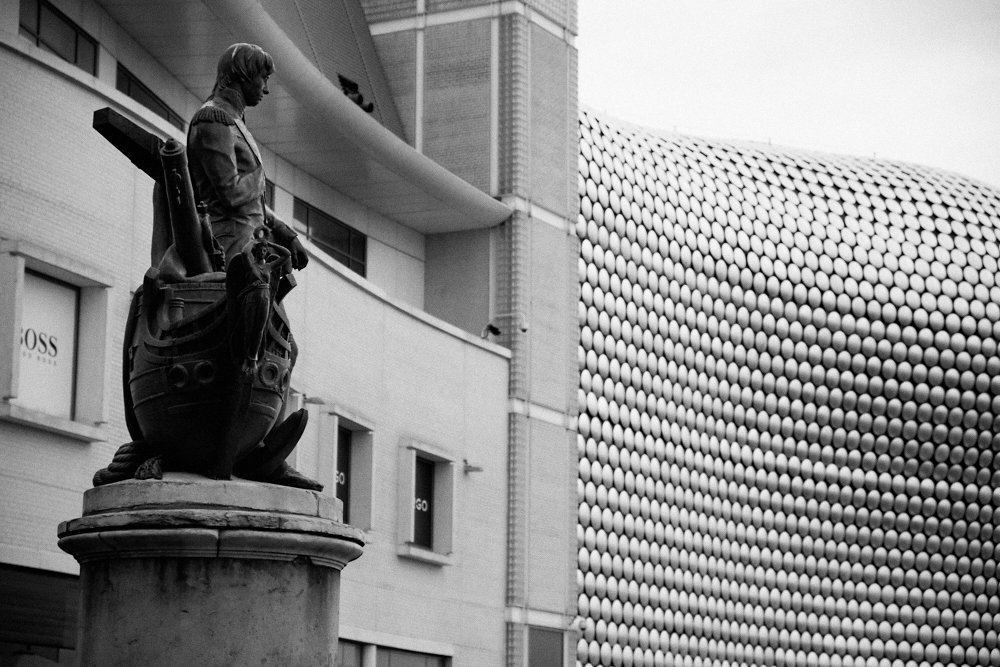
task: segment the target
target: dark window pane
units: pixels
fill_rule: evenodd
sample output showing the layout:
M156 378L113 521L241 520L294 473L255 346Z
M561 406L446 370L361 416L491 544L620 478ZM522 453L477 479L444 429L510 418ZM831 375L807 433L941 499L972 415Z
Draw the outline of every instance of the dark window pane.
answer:
M344 264L361 275L365 275L366 253L366 236L335 218L296 198L294 202L293 217L301 222L305 222L309 238L337 261Z
M96 43L81 33L82 34L78 34L76 64L82 69L93 75L96 75L97 48Z
M434 480L435 464L431 461L418 456L415 461L415 483L413 540L415 544L425 547L429 549L433 548L433 522Z
M563 663L563 634L558 631L549 629L529 627L528 667L561 667Z
M444 667L445 659L439 656L384 647L378 647L377 652L376 667Z
M183 129L183 121L166 103L157 96L134 75L119 63L117 71L116 88L160 116L166 119L180 129Z
M21 0L20 7L20 27L26 31L29 35L37 40L38 28L38 5L37 0Z
M76 57L76 30L62 16L58 15L47 6L43 4L41 8L39 34L41 43L53 52L71 63L75 63Z
M345 227L334 222L328 219L323 219L318 216L314 216L312 220L311 231L317 238L341 252L346 253L349 246L349 232Z
M350 520L349 510L350 506L350 477L352 432L346 428L340 427L338 431L335 496L343 502L343 521L348 524Z
M361 667L362 663L362 655L363 645L358 643L346 640L339 640L335 667Z
M78 577L0 564L0 642L56 647L73 648L76 642L79 595Z
M308 226L309 221L308 210L308 205L300 199L296 198L295 197L293 205L293 217Z
M274 202L275 186L274 182L269 179L265 179L265 202L267 206L274 207Z
M44 0L21 0L20 9L20 33L32 39L40 47L80 67L91 74L96 74L97 58L97 42L70 20Z
M365 256L366 246L366 237L358 233L352 235L350 246L350 253L353 258L360 259Z

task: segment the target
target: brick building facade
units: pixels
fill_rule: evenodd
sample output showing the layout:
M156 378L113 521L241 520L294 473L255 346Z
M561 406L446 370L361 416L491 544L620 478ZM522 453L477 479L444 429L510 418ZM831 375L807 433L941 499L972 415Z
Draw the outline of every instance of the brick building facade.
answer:
M286 303L301 354L292 379L291 407L307 407L311 422L291 462L346 499L347 520L366 531L366 554L342 576L341 659L344 665L533 664L573 652L574 585L575 302L572 167L575 162L573 11L527 3L295 3L85 2L6 0L0 4L0 67L6 87L0 148L0 267L3 272L0 431L0 652L5 665L32 655L65 664L73 662L76 563L55 546L56 524L79 513L81 494L127 436L122 412L120 350L130 295L148 269L152 182L90 128L93 111L109 106L158 136L184 139L184 124L211 89L216 57L234 41L258 42L276 58L271 95L246 118L261 147L274 209L301 234L312 259ZM41 330L48 312L69 332L75 355L57 360L69 375L41 375L24 332ZM416 478L430 470L434 494L426 508L415 502ZM341 93L345 78L375 107L368 114ZM32 392L37 379L70 392L62 402ZM360 258L343 254L336 240L347 234L364 248ZM433 513L432 528L424 535L418 510Z

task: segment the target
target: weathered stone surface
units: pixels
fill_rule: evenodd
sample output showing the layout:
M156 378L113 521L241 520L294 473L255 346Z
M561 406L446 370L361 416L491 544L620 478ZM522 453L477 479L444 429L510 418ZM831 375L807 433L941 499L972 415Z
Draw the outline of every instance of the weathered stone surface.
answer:
M122 481L86 491L83 516L60 525L58 544L80 562L84 614L81 625L80 655L82 665L133 664L153 665L218 664L332 665L337 641L340 569L362 553L363 533L336 520L342 513L338 502L317 492L239 480L213 481L198 476L171 473L162 480Z
M177 508L185 509L223 507L231 509L254 510L320 517L340 521L342 517L341 503L336 498L317 492L237 479L209 483L204 476L187 473L169 472L160 480L128 480L96 488L85 494L83 510L84 516L129 509L139 510L154 507L158 509Z

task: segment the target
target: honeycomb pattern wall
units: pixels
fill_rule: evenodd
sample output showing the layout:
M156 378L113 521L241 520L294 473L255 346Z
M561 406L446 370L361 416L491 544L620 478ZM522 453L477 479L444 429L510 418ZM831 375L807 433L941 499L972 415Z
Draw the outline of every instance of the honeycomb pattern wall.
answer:
M912 165L650 133L583 112L580 117L579 194L579 370L578 665L860 666L1000 665L997 527L1000 523L1000 293L1000 191L964 178Z

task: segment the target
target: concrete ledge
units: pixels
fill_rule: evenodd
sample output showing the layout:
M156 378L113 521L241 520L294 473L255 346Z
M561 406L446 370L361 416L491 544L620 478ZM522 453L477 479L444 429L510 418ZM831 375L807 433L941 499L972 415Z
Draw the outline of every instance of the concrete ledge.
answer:
M202 476L188 473L165 473L163 480L128 480L88 490L84 495L83 512L84 517L113 511L118 512L129 510L214 508L232 510L251 510L308 516L338 521L342 520L342 503L338 499L318 492L238 479L226 480L211 480Z
M410 543L397 544L397 555L406 558L437 566L445 566L453 564L452 555L439 553Z
M164 556L175 557L219 557L285 560L306 557L318 565L340 569L360 555L364 544L363 532L340 522L342 507L340 501L318 492L241 480L217 481L191 474L167 473L162 480L130 480L91 489L84 493L84 516L59 524L59 546L82 563L102 559Z

